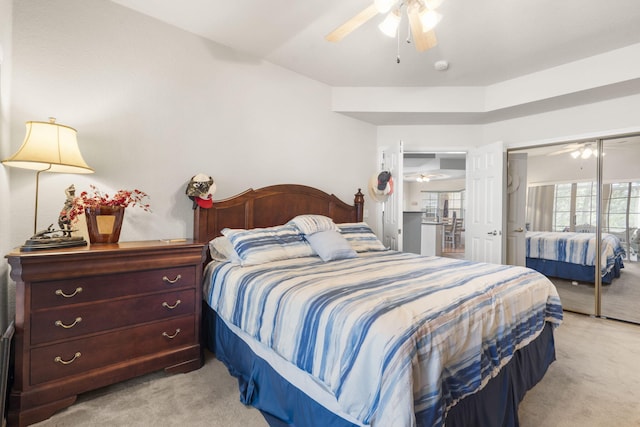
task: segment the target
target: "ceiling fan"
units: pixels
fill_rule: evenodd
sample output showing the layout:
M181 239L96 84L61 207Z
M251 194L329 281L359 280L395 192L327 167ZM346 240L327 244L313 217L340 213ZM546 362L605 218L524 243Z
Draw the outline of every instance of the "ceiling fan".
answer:
M402 10L406 12L411 30L411 34L417 51L424 51L436 46L437 40L433 29L442 17L436 10L444 0L374 0L371 5L337 28L325 37L328 41L337 42L377 15L387 13L386 17L378 26L382 32L390 37L396 37L398 33L398 28L402 18Z
M413 174L406 176L407 180L411 181L415 181L421 183L426 183L432 181L445 179L450 178L450 175L443 173L420 173L418 174Z
M556 150L551 151L547 153L547 156L552 156L573 152L582 148L585 144L586 143L572 143L568 144L563 146L563 147Z
M581 143L574 143L568 144L558 150L552 151L547 154L549 156L554 156L567 153L570 153L571 157L575 159L579 158L586 159L598 156L598 152L591 142L583 142Z

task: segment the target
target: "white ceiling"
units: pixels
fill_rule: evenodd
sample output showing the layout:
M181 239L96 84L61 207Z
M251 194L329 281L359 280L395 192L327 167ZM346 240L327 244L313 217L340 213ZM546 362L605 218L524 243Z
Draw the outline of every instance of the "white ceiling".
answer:
M484 86L563 64L640 42L640 0L445 0L439 10L445 16L436 29L438 46L421 54L405 43L406 31L400 31L400 64L396 63L398 42L381 34L377 28L382 16L376 17L338 43L326 42L324 36L370 4L372 0L242 0L222 1L200 0L111 0L120 4L242 52L250 54L332 86L395 87L408 86ZM436 71L432 65L439 60L447 60L451 65L447 72Z

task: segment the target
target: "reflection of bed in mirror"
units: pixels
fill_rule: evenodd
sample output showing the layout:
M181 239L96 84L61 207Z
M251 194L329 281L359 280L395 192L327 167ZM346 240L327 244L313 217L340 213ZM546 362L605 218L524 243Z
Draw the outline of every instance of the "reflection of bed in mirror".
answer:
M518 405L527 390L540 380L555 357L552 327L560 322L562 310L555 288L547 278L528 269L388 251L362 221L363 196L359 192L352 207L319 190L297 185L283 185L248 191L238 196L215 202L211 209L195 208L195 239L208 242L224 233L235 252L249 258L234 260L233 250L226 256L217 251L206 273L204 313L207 345L239 380L242 401L260 409L271 426L363 426L418 425L518 425ZM302 213L329 216L356 253L326 261L315 255L300 255L300 239L291 238L291 226L283 225ZM266 234L288 235L287 244L266 245ZM292 257L263 258L288 246ZM254 246L260 261L248 262ZM245 230L229 231L225 227Z
M580 282L595 283L596 234L585 232L526 232L526 266L534 269L548 276ZM623 261L625 251L618 237L607 233L602 233L601 270L602 283L609 284L621 274L621 270L624 266Z

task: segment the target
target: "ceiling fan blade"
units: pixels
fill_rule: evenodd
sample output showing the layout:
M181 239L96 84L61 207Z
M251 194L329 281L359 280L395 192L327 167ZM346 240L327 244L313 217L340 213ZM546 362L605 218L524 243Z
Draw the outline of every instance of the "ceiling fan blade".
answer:
M577 149L562 149L564 150L559 150L551 152L546 155L550 156L553 156L567 153L575 151Z
M437 45L437 41L434 30L432 30L425 32L422 31L422 25L420 21L418 7L410 7L407 11L409 19L413 40L417 51L421 52L432 48Z
M444 1L445 0L424 0L424 2L425 6L432 10L434 10L438 8Z
M324 38L328 41L335 42L339 41L379 13L374 3L343 24L330 33Z
M550 156L553 156L571 152L578 150L583 147L583 144L579 143L572 143L574 144L565 145L564 147L557 150L551 152L546 155Z
M421 52L432 48L437 45L437 40L434 29L426 32L422 32L420 38L421 41L420 46L416 42L416 49Z

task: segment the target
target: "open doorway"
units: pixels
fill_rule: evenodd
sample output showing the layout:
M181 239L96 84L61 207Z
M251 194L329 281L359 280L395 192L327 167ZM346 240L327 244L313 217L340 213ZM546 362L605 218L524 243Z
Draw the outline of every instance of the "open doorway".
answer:
M403 250L429 256L433 255L457 258L465 258L464 222L466 215L466 152L404 152L403 160Z

